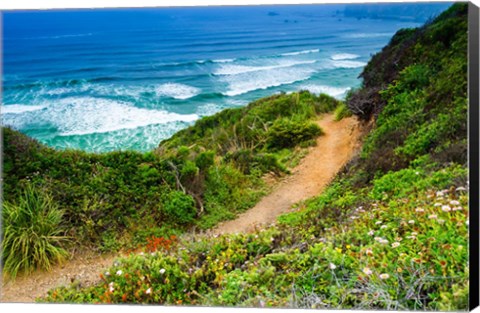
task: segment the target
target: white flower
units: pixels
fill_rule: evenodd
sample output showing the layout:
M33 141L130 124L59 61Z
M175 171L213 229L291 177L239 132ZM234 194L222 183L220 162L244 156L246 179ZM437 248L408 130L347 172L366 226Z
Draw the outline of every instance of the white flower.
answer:
M393 242L391 246L393 247L391 248L395 248L401 245L400 244L399 242L394 242L394 244Z
M446 212L450 212L451 211L451 207L447 205L445 205L441 207L442 211Z
M329 266L330 269L332 270L336 269L336 265L332 263L330 263Z
M366 266L363 270L363 274L364 273L367 275L371 275L373 272L367 267Z
M461 206L456 206L458 207L455 207L451 210L455 211L458 211L463 210L463 207Z
M415 224L415 221L414 220L410 220L409 219L408 224Z
M436 203L435 202L434 207L438 207L443 205L440 203Z
M371 256L373 255L373 251L370 249L368 249L365 251L366 255Z
M417 171L414 173L417 175L421 174Z
M446 221L442 219L438 219L437 222L440 224L444 224L445 222Z
M368 235L373 236L374 235L374 231L372 230L371 229L368 233Z
M118 276L122 275L123 271L122 270L118 270L116 273L117 277Z
M151 288L149 288L144 292L147 294L151 294Z
M379 242L383 239L381 237L375 237L374 240Z
M466 223L467 226L469 226L469 220L467 220Z
M456 191L466 191L466 188L461 186L461 187L456 188Z
M163 275L166 271L163 267L162 269L160 269L159 273Z
M424 211L424 209L422 208L418 208L414 211L421 213L425 212Z
M412 239L416 239L416 237L414 236L408 236L405 238Z
M379 242L382 244L388 244L389 242L389 241L385 239L381 239Z
M379 228L384 229L388 227L389 226L385 225L383 225Z
M385 274L380 274L379 277L383 280L388 279L390 277L389 274L383 273Z
M439 192L436 192L436 196L439 197L443 197L444 195L445 194L441 191L437 191Z
M110 274L107 270L107 272L105 272L105 276L110 276Z
M451 200L450 203L452 205L460 205L460 202L456 200Z
M382 221L378 221L374 223L377 225L382 224Z
M109 284L109 291L112 292L114 291L114 286L113 288L114 283L112 282L110 283Z
M429 215L428 218L431 219L436 219L437 217L437 215L435 214L431 214L433 215Z

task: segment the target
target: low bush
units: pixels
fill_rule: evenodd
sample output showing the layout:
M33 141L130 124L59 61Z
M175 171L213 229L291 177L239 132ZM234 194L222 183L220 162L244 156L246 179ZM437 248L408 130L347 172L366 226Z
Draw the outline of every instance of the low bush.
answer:
M276 121L269 130L267 134L267 141L268 147L275 149L290 148L313 139L322 134L323 132L316 123L299 121L283 118Z
M180 224L186 224L191 223L194 219L196 215L195 201L191 196L184 193L180 191L173 191L168 194L163 202L163 210L166 215L168 219Z

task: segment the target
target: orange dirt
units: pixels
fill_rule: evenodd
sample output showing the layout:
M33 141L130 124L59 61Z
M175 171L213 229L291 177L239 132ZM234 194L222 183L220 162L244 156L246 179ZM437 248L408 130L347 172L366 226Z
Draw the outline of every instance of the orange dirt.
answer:
M46 295L47 291L53 288L63 286L67 286L74 281L82 286L93 284L100 280L99 274L111 266L117 256L115 255L101 255L92 252L74 257L65 263L54 266L50 272L40 271L34 272L28 275L20 275L14 280L3 281L0 296L1 302L34 302L35 298Z
M311 148L308 154L289 176L279 182L271 193L263 198L256 206L242 214L234 220L225 222L209 232L215 234L225 234L251 231L266 224L273 224L279 215L288 212L293 204L319 194L348 160L353 156L358 147L361 134L360 127L356 119L352 117L335 122L333 114L324 114L318 122L325 134L317 139L317 145ZM63 265L57 265L49 272L35 272L26 276L19 276L16 280L3 282L0 292L0 302L34 302L37 297L44 296L50 289L75 282L84 286L92 284L99 280L99 274L111 266L117 256L113 255L103 256L92 253L77 256Z

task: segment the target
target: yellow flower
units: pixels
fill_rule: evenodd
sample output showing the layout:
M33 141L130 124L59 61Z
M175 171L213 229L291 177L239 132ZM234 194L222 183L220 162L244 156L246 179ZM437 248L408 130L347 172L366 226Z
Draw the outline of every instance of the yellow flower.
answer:
M336 251L340 253L342 253L342 249L340 248L335 248Z
M346 249L350 249L351 247L351 246L347 244L346 247Z

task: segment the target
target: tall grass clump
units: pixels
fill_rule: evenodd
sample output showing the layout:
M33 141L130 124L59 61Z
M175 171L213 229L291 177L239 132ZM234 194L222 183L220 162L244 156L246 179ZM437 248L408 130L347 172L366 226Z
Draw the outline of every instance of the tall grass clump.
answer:
M44 194L31 185L27 185L23 193L17 203L8 202L4 202L2 215L3 219L3 233L2 250L3 272L4 276L9 276L14 279L19 272L29 273L35 269L42 269L49 270L52 263L61 261L67 256L67 252L63 249L62 245L67 241L67 237L63 235L63 231L61 224L63 213L53 201L50 195Z
M340 103L342 104L338 105L334 112L335 117L335 121L339 121L343 119L344 118L352 116L354 114L350 110L345 103Z

